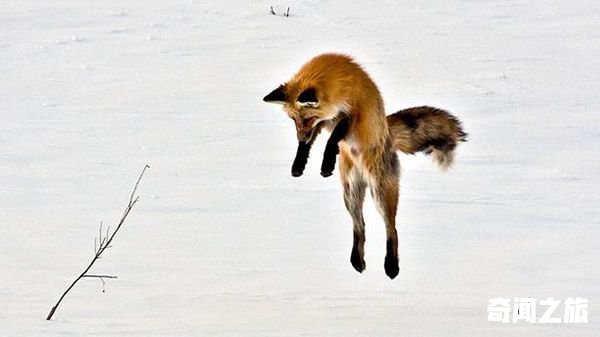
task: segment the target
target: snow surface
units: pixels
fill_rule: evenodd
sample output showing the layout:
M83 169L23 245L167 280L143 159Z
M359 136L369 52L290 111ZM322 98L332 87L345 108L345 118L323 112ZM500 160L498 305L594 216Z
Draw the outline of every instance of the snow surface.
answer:
M60 1L0 2L0 257L0 336L596 336L600 328L600 210L600 160L600 1L497 1L451 0L418 3L405 1ZM277 106L265 104L260 99L315 54L330 51L350 53L365 67L380 86L389 113L402 108L425 104L448 109L463 120L470 142L459 146L456 166L448 173L439 172L424 156L402 156L402 187L398 221L401 250L401 273L393 282L384 275L385 234L382 222L369 199L365 204L367 271L358 275L349 264L352 233L337 177L323 179L318 173L325 136L316 146L303 177L294 180L289 173L296 145L293 125ZM486 321L489 297L567 298L577 296L589 298L589 324L503 324ZM141 200L95 272L120 276L107 282L105 294L99 280L83 280L61 304L52 322L44 318L63 290L91 259L99 221L115 225L143 164L152 165L140 187ZM269 15L270 5L280 12L290 5L291 17Z

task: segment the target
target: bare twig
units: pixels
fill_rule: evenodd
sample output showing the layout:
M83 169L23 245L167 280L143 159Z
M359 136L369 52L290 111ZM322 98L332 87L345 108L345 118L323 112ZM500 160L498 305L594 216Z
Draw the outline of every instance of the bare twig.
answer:
M96 261L101 258L101 254L107 249L111 247L111 243L119 230L124 223L128 215L139 199L139 196L135 196L139 184L146 170L151 167L145 165L136 182L129 199L129 202L121 218L120 219L116 228L112 233L109 232L110 226L106 232L106 236L103 238L102 231L102 222L99 231L99 236L97 239L97 245L95 239L95 254L89 265L84 270L71 284L62 295L54 306L53 306L46 319L50 320L54 314L57 308L70 290L74 287L77 282L83 278L100 278L104 285L104 278L116 278L116 276L106 275L99 275L87 274Z
M82 276L82 277L91 278L106 278L115 279L119 277L112 275L111 275L101 275L87 274Z
M289 17L290 13L290 6L289 8L288 6L286 11L282 13L282 16L287 17ZM270 13L273 15L277 15L276 11L274 10L273 6L270 6Z

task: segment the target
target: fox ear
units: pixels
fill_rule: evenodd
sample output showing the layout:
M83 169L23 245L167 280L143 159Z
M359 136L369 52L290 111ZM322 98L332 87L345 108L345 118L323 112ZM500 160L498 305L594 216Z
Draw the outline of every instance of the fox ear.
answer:
M316 94L316 90L313 88L306 88L298 97L298 101L300 105L310 107L314 107L318 106L319 102Z
M278 104L283 104L286 102L286 98L285 85L282 84L277 88L263 98L263 101L266 102Z

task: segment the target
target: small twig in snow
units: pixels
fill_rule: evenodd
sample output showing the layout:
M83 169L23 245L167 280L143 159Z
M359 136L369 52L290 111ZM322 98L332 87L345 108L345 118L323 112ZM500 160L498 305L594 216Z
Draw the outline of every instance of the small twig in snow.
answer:
M99 230L99 236L97 240L98 244L97 245L95 239L95 254L92 260L80 275L76 278L62 295L57 302L51 309L46 319L50 320L54 314L57 308L70 290L74 287L77 282L83 278L99 278L103 284L103 293L104 291L104 278L117 278L116 276L108 275L101 275L87 274L88 272L97 260L101 259L101 255L104 251L112 246L110 245L118 231L124 223L128 215L132 209L139 200L139 196L135 196L139 184L145 172L151 166L145 165L135 184L129 199L129 202L121 218L120 219L116 228L112 234L109 232L110 226L108 229L104 238L102 234L102 221Z
M101 275L89 274L85 274L87 275L83 275L83 277L88 278L106 278L115 279L119 277L112 275Z

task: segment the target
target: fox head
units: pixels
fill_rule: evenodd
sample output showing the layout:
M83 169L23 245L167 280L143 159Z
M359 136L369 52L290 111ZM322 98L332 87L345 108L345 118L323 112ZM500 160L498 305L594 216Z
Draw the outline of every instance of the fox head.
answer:
M313 86L308 86L301 88L297 85L287 83L281 85L263 98L263 101L271 103L282 104L283 109L294 122L296 127L298 141L309 142L315 136L318 125L327 121L332 120L338 116L340 109L327 102L324 93L320 92Z

